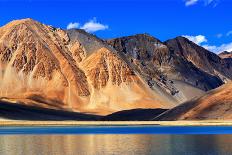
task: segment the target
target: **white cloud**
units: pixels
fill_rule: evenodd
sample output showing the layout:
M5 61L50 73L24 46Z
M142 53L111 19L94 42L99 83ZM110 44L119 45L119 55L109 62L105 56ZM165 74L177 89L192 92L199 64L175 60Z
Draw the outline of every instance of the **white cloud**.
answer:
M96 18L95 18L91 19L91 20L87 22L82 25L81 25L77 22L72 22L67 25L67 29L71 29L76 28L84 29L86 31L91 33L94 32L102 30L105 30L109 28L108 25L100 24L102 23L97 22Z
M227 51L231 52L232 50L232 41L231 43L225 44L223 44L219 46L213 46L207 45L203 45L203 47L210 51L217 53L224 52L222 51Z
M227 32L226 36L228 36L232 35L232 30L228 32Z
M76 22L72 23L72 22L67 25L67 29L70 29L79 28L79 26L80 24Z
M185 0L185 6L189 6L194 5L199 1L197 0Z
M81 29L83 29L88 32L95 32L101 30L105 30L109 28L108 25L100 24L102 23L97 22L96 18L93 19L88 22L86 22L82 27L81 25Z
M201 45L201 43L207 42L207 41L206 37L202 35L192 36L187 35L183 35L183 37L185 37L189 39L191 41L199 45Z

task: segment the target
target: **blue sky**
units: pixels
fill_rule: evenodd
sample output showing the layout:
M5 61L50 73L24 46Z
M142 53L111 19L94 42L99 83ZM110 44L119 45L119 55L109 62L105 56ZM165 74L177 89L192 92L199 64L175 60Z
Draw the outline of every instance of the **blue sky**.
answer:
M142 33L148 33L162 41L179 36L183 35L197 43L213 51L217 52L223 50L232 50L232 1L228 0L78 0L56 0L47 1L43 0L0 0L0 26L1 26L15 19L32 18L46 24L66 29L69 24L69 28L78 27L95 34L102 38L112 38Z

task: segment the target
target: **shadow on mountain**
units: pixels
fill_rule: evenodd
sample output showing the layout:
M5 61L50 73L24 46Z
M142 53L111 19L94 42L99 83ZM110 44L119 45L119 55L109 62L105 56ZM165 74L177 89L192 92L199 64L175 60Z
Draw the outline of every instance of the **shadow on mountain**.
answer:
M166 111L165 109L137 109L127 110L116 112L106 116L102 116L89 114L80 113L76 112L72 112L61 110L56 110L31 106L12 103L10 103L6 101L0 101L0 118L4 120L4 119L15 120L21 120L48 121L66 121L70 120L83 121L147 121L152 119L153 118Z
M42 108L25 105L16 104L10 103L4 101L0 101L0 118L4 119L17 120L26 120L45 121L60 121L71 120L84 121L88 121L92 120L93 121L98 120L102 117L100 116L87 114L83 114L75 112L70 112L61 110L57 110Z
M147 121L152 119L153 118L166 111L166 109L133 109L131 110L127 110L116 112L112 114L106 116L102 118L102 120L107 121Z

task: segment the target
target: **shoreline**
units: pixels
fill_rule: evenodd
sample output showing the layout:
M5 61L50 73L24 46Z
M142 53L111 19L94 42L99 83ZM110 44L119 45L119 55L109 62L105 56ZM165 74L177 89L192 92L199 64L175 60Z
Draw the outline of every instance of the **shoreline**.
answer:
M48 127L67 126L142 126L146 125L163 126L232 126L232 120L228 121L214 120L194 121L17 121L7 120L5 121L1 120L0 123L0 127Z

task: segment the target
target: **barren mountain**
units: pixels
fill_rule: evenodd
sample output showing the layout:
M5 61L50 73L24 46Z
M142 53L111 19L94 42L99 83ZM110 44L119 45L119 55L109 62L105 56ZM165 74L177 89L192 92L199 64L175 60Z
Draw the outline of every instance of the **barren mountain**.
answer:
M121 110L139 108L166 108L174 106L170 101L163 96L149 88L142 78L138 76L128 64L111 48L98 38L83 31L77 30L66 31L42 24L31 19L23 19L14 21L0 28L0 66L1 72L0 93L1 97L13 98L21 103L43 107L101 114L106 114Z
M214 90L210 91L204 96L199 98L185 103L172 109L167 111L154 119L155 120L213 120L218 119L225 120L232 119L232 83L230 82Z

